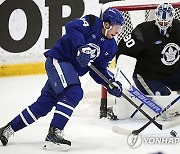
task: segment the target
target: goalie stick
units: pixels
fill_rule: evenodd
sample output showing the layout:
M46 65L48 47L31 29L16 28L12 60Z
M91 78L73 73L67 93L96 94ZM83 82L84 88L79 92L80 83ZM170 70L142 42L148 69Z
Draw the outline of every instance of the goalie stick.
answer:
M130 103L137 109L147 118L153 123L160 129L161 129L162 125L157 122L152 118L145 112L143 111L145 110L143 110L127 96L122 92L122 96ZM88 63L88 65L96 74L97 72L97 76L98 74L105 82L109 84L112 88L116 86L104 76L99 70L90 63Z
M126 76L119 68L118 66L117 71L117 75L119 71L122 75L124 77L131 87L128 91L130 93L136 98L142 102L142 103L139 107L141 108L143 105L144 104L147 106L156 113L158 113L162 111L162 108L158 105L152 100L145 95L131 84L131 83ZM136 109L130 117L133 118L133 117L137 112L138 110Z
M136 134L136 135L143 131L144 129L152 123L152 121L148 121L147 123L140 128L136 130L130 130L123 128L122 128L118 126L113 126L112 131L119 134ZM161 130L163 130L174 127L180 124L180 120L179 118L167 124L161 125L163 124L159 124L162 126L158 127ZM168 105L161 111L163 112L161 112L154 117L153 120L155 120L160 116L166 111L174 104L179 101L180 97L179 95L177 98L176 98Z

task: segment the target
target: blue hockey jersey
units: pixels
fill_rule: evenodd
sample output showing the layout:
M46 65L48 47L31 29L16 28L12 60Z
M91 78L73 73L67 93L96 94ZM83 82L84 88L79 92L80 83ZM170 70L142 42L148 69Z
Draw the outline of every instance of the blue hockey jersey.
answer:
M94 72L87 66L88 67L81 67L77 60L76 59L78 50L78 46L79 47L90 43L93 48L93 53L91 56L91 63L105 75L108 79L109 79L113 78L109 75L107 68L109 63L112 59L117 51L117 47L115 39L107 39L102 33L102 28L103 24L101 19L93 15L88 15L84 17L76 19L67 23L65 27L66 29L66 34L59 39L54 45L51 49L46 52L45 53L45 57L49 56L54 58L61 62L68 62L72 64L76 70L79 76L82 76L89 71L91 76L97 83L102 84L105 82Z

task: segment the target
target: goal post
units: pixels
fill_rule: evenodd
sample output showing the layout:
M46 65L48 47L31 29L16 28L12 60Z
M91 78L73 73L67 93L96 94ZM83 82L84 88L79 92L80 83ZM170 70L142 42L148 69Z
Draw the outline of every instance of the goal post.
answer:
M121 11L124 17L125 21L122 31L115 39L116 39L117 43L119 43L121 39L130 33L131 33L134 28L139 24L143 22L154 20L154 16L155 10L159 4L167 2L167 3L171 3L175 9L175 19L176 19L180 20L180 2L177 1L179 0L150 0L152 1L147 0L141 1L143 0L128 0L124 1L115 1L106 3L102 5L102 14L107 8L112 7L116 8ZM107 91L106 89L102 87L101 94L100 118L102 117L106 117L107 115L107 108L108 104L107 97Z

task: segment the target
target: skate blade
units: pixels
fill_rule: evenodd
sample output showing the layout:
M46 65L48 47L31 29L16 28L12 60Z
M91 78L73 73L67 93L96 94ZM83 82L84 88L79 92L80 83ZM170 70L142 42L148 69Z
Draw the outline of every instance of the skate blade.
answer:
M70 150L70 146L65 144L55 144L52 142L46 141L45 145L44 145L43 149L49 151L69 151Z

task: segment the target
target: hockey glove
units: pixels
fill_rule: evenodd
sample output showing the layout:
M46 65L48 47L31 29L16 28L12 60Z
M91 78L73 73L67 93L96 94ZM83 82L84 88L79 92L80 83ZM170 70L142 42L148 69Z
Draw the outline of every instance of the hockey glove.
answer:
M86 46L80 46L82 47L78 48L78 53L76 59L80 64L82 67L86 67L90 61L92 49L91 48L89 45L84 45Z
M122 84L118 81L113 81L115 82L111 82L116 86L112 88L110 85L106 86L108 93L117 97L120 97L122 93Z

